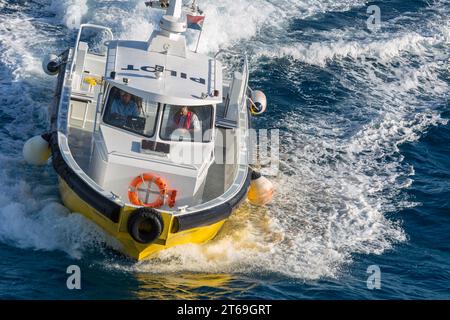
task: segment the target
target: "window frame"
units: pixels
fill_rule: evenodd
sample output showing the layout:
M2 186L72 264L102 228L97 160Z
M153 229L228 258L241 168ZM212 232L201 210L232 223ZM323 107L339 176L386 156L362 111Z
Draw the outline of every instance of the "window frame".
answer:
M162 104L159 102L154 102L157 106L156 114L151 136L131 129L126 127L116 125L110 122L106 119L112 105L112 101L110 104L111 92L115 89L119 90L130 94L143 100L143 98L135 95L119 88L119 87L115 86L111 86L108 92L106 103L103 104L103 108L102 121L103 123L116 129L118 129L138 135L147 138L153 138L158 130L159 114ZM143 117L146 119L148 118Z
M192 137L190 140L173 140L169 138L167 139L162 136L162 133L164 118L166 107L170 107L175 106L181 107L181 105L165 104L164 104L161 109L162 111L158 137L163 141L183 143L183 142L198 143L211 143L213 140L213 133L211 133L211 136L209 140L205 141L204 138L204 132L202 132L202 141L194 141ZM187 107L191 107L198 108L205 107L209 107L211 110L210 126L209 130L214 130L214 105L212 104L206 104L208 105L190 106Z

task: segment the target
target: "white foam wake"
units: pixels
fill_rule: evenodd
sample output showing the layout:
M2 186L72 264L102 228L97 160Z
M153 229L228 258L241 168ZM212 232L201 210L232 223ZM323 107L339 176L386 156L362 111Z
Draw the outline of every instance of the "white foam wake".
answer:
M425 37L415 33L408 33L394 38L390 37L386 40L370 41L352 41L338 40L330 43L322 42L317 42L305 45L300 43L287 46L281 47L276 50L266 50L260 53L260 54L272 57L290 57L303 62L323 67L328 63L337 59L349 58L356 59L363 57L372 57L384 63L389 62L392 58L397 57L403 52L414 53L419 53L424 45L432 45L437 41L432 37Z
M190 245L173 248L161 253L158 259L134 264L130 270L159 273L185 271L227 273L277 272L291 277L312 279L325 276L336 276L355 253L379 254L392 247L393 243L406 240L406 236L399 223L385 217L385 213L414 204L400 196L402 191L410 185L414 169L404 162L398 148L401 143L418 139L428 128L445 122L433 108L448 91L448 85L440 75L444 71L449 39L448 16L439 16L440 24L422 25L414 31L386 32L361 42L355 41L355 29L333 30L320 34L326 41L294 43L282 35L291 19L307 17L321 12L347 10L353 6L360 6L365 1L262 1L226 0L222 2L203 1L207 16L201 52L214 51L219 47L245 43L245 49L254 54L262 49L265 56L288 59L287 81L294 88L300 90L304 79L299 73L298 62L311 64L330 73L348 93L332 113L318 107L316 112L300 112L304 106L297 106L297 112L288 112L278 126L283 128L282 173L273 181L277 188L276 202L266 209L258 209L245 206L233 216L217 239L205 245ZM51 168L44 169L28 168L21 160L19 143L46 127L45 111L50 101L53 84L43 76L37 55L53 44L45 42L54 35L35 28L26 16L6 16L0 27L1 115L12 120L0 130L1 147L0 170L0 216L5 223L0 227L0 241L21 247L48 250L61 250L78 257L94 243L104 242L104 235L80 216L70 215L57 201L54 175L50 175ZM156 26L161 12L146 9L141 1L115 2L104 1L53 1L52 7L61 23L65 24L75 16L83 21L110 25L119 37L145 40ZM333 63L340 68L338 73L327 67ZM35 115L30 124L28 114ZM191 34L191 45L196 38ZM55 53L65 48L55 48ZM268 42L272 47L263 47ZM431 29L434 35L427 34Z
M252 1L244 0L225 0L220 2L209 0L203 0L200 4L206 15L202 40L198 49L202 52L216 51L221 47L231 46L240 40L244 41L256 36L261 29L273 29L282 30L293 17L304 18L319 13L330 11L344 11L356 6L360 6L366 2L362 0L331 1L301 0L290 1L284 0L277 1L263 0ZM136 0L111 4L111 1L102 0L90 3L85 0L65 0L63 1L53 1L51 8L57 15L59 21L67 26L72 28L73 22L89 22L101 24L113 28L118 38L147 40L154 28L158 26L159 20L163 12L159 10L145 8L144 1ZM197 39L197 32L188 32L189 45L194 46ZM185 4L191 1L184 1Z
M70 29L74 29L79 27L82 22L84 16L88 11L87 0L55 0L51 2L50 9L55 12L59 21L63 24Z
M55 175L50 175L51 166L40 168L27 166L22 158L21 151L24 141L33 135L40 134L46 129L48 121L48 109L54 85L50 78L46 78L40 67L40 60L42 53L48 50L47 46L55 43L45 31L36 29L31 18L17 9L15 12L7 15L0 14L0 96L0 218L2 222L0 226L0 241L22 248L29 248L37 250L61 250L74 257L80 257L84 250L98 246L103 240L103 233L94 225L80 216L70 214L59 202L58 191L55 185Z

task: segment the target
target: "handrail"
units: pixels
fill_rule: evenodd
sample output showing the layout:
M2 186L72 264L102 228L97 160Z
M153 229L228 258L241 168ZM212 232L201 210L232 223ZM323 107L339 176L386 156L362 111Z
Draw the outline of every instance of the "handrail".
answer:
M245 73L245 83L243 95L241 103L242 106L245 107L245 100L247 96L248 85L249 77L249 72L248 59L246 54L244 57L244 64L243 73Z
M114 40L114 36L110 28L98 25L92 24L81 24L77 35L75 48L74 49L74 54L72 63L70 69L70 73L73 74L76 63L78 52L78 48L83 28L88 28L104 30L108 33L111 39L109 40Z
M248 81L248 61L247 56L244 52L244 54L234 51L227 49L221 49L217 51L214 56L214 90L215 92L217 90L216 86L217 68L217 58L220 54L225 53L236 56L243 56L244 58L244 68L242 72L244 73L245 69L246 71L246 82L249 82ZM247 87L247 83L246 84Z

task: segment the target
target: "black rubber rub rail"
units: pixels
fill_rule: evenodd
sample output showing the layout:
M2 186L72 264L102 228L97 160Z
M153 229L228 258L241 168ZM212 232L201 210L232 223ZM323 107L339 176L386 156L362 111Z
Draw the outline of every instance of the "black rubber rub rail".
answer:
M247 170L247 176L243 186L239 191L233 198L226 202L212 208L179 216L175 217L175 225L172 232L178 232L198 227L210 225L217 222L227 218L232 214L233 210L237 208L241 202L245 200L248 190L250 183L251 178L250 167Z
M119 219L122 206L107 198L103 195L93 188L74 172L67 164L62 156L59 148L57 132L53 132L50 139L50 143L52 151L53 167L58 174L77 195L95 209L115 223L119 222Z

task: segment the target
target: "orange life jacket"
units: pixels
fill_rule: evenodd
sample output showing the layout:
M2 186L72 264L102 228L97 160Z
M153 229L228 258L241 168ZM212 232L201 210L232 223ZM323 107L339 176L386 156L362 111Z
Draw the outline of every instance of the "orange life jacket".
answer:
M183 127L185 129L190 129L192 118L193 113L190 111L189 111L184 122ZM181 116L181 112L180 114L179 112L175 118L175 122L177 125L178 126L180 122Z

